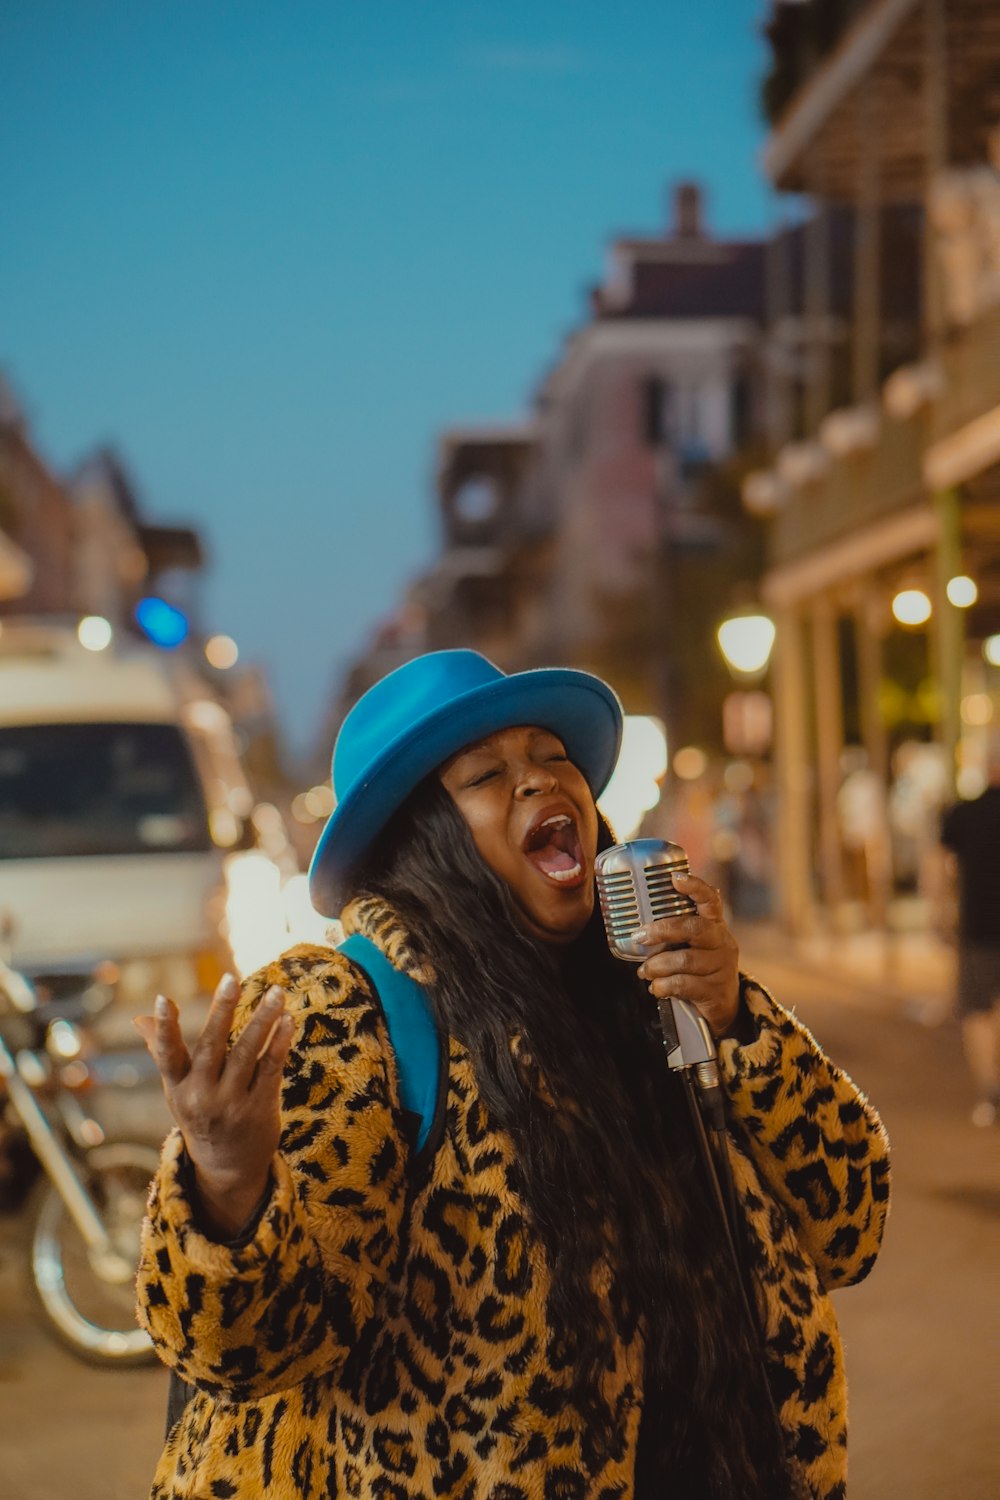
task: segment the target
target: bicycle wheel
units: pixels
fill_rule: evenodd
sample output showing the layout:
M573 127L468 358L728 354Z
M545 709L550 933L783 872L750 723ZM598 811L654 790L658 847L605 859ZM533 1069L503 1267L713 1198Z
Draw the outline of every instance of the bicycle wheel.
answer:
M131 1366L155 1362L155 1353L148 1335L136 1325L134 1307L140 1233L149 1184L158 1164L158 1151L142 1144L122 1142L95 1147L77 1167L107 1230L113 1253L101 1255L90 1250L54 1187L47 1179L40 1182L33 1207L34 1215L29 1244L31 1284L47 1326L65 1346L81 1359L104 1366Z

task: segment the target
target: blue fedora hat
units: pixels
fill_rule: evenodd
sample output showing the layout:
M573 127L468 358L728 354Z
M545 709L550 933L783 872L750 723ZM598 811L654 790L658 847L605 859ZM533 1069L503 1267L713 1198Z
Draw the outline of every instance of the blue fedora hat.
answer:
M466 745L505 728L528 724L549 729L563 741L568 755L585 776L595 797L605 788L618 757L622 730L622 708L613 690L597 676L571 669L547 668L507 675L474 650L432 652L411 660L376 683L356 703L342 724L333 753L332 782L337 802L315 849L309 872L310 895L316 911L334 917L341 906L344 881L406 798L427 775Z

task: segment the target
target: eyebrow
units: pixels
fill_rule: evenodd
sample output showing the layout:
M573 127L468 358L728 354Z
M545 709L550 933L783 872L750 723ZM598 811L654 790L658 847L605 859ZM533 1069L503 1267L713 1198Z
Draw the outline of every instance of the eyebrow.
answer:
M481 741L470 744L455 754L452 763L476 754L499 757L499 753L488 742L490 736ZM542 738L549 738L562 746L563 742L555 732L539 726L531 726L531 739L533 743Z

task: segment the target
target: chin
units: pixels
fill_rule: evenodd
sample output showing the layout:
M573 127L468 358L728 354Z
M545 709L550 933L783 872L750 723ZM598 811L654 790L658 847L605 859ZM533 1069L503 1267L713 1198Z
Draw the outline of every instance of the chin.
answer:
M546 912L525 910L524 915L527 927L538 940L555 945L567 945L579 938L589 922L594 906L593 886L579 892L579 898L572 909L550 910Z

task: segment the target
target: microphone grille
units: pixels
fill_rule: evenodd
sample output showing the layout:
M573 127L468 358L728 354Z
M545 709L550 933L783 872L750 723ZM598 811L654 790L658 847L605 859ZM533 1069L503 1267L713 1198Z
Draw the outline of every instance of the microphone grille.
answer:
M677 873L688 873L689 865L685 851L678 845L655 839L638 839L616 846L598 855L595 865L597 890L610 946L618 957L640 963L652 950L634 941L632 935L636 929L652 921L696 911L696 904L673 887L673 876Z

